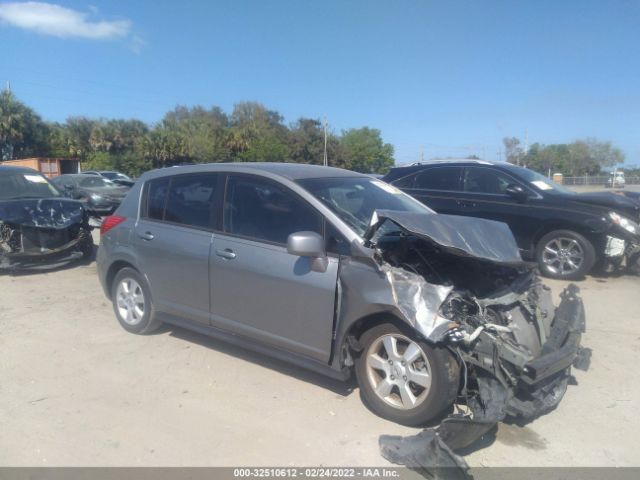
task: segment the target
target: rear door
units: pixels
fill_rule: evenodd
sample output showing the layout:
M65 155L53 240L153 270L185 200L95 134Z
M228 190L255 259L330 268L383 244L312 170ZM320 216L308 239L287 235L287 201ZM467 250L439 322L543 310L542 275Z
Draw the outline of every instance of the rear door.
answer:
M159 178L148 182L144 187L141 216L135 227L134 240L141 270L146 275L149 282L155 307L161 312L189 320L209 325L209 277L208 266L213 227L216 221L214 203L220 191L218 184L220 176L215 173L201 173Z
M229 175L226 186L222 232L215 234L210 262L211 308L213 326L238 333L267 344L324 362L328 361L331 347L338 264L337 256L329 256L327 269L323 272L312 271L310 259L289 254L285 246L289 234L300 231L312 231L323 234L323 217L293 191L278 183L260 176L244 175Z
M461 188L461 180L463 168L459 166L438 165L427 167L405 178L392 182L393 185L403 190L434 210L439 213L452 214L460 214L458 200L459 195Z

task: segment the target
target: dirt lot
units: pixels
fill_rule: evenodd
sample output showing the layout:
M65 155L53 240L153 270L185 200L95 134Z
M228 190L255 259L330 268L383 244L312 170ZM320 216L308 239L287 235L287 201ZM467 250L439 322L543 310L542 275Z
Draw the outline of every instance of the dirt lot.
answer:
M94 263L51 273L0 278L0 465L65 465L69 466L160 465L313 465L370 466L387 464L378 452L377 437L384 433L409 434L417 431L376 418L361 403L357 390L351 392L345 385L180 329L167 329L148 337L130 335L120 328L98 284ZM637 364L640 353L640 278L626 276L589 279L580 283L587 311L588 331L582 343L594 350L590 372L574 372L579 385L571 387L558 409L526 427L501 424L495 437L466 457L471 466L640 466L637 438L640 425L637 412L640 395L640 376ZM557 294L564 285L559 282L548 282Z

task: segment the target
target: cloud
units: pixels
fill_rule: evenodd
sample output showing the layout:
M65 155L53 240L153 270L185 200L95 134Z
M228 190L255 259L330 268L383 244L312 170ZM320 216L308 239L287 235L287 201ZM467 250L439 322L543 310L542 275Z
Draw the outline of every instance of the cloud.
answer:
M131 30L131 22L127 19L108 21L104 20L96 21L89 18L89 14L63 7L55 4L29 1L30 2L20 2L0 3L0 21L10 25L43 34L64 38L74 37L100 40L122 38L127 37ZM94 8L93 13L98 13Z

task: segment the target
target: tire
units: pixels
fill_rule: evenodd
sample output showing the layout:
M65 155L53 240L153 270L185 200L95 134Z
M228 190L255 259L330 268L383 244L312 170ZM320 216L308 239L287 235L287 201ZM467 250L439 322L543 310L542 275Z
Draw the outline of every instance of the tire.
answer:
M636 254L632 256L629 260L629 264L628 269L633 273L636 275L640 276L640 253L636 253Z
M459 387L460 368L452 354L447 349L432 346L421 340L407 328L399 328L395 324L385 323L367 330L359 339L363 349L355 362L355 371L363 402L372 411L379 416L399 424L416 427L424 425L450 409L456 398ZM392 360L390 356L384 357L388 343L392 337L396 339L396 352L401 354ZM420 357L410 356L413 360L398 363L403 355L417 351L411 345L418 347L426 362L422 362ZM416 401L414 407L399 395L402 388L410 388L413 397ZM430 380L426 388L410 380L414 378L422 384L425 380L425 372ZM387 396L383 394L390 383L394 383ZM376 385L383 388L377 388L381 394L376 392Z
M569 230L556 230L545 235L539 240L536 250L536 260L543 275L547 277L558 279L579 279L584 277L593 267L596 261L595 249L592 243L579 233Z
M140 334L149 334L156 330L162 323L155 316L150 291L147 282L141 274L132 268L127 267L120 270L116 275L112 284L111 295L114 311L119 322L123 328L131 333Z
M82 253L83 260L93 259L94 251L94 246L93 239L90 232L87 231L83 233L83 237L80 243L79 248Z

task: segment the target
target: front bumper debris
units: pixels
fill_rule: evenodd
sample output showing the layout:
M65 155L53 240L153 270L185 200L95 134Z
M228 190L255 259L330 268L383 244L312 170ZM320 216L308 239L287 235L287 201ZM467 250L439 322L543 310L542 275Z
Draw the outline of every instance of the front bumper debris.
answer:
M567 389L571 376L571 367L584 370L589 367L591 350L580 346L581 336L585 331L585 317L583 304L578 294L579 290L575 285L571 285L561 293L561 302L555 312L548 335L538 356L524 363L515 382L511 384L499 379L488 370L480 370L474 380L475 389L461 392L458 405L466 405L468 414L457 413L449 415L436 427L426 429L418 435L407 437L382 435L379 440L381 455L392 463L400 464L419 471L429 477L437 477L439 470L446 469L446 474L455 478L468 478L469 467L463 457L456 453L467 448L494 428L497 423L509 417L523 421L530 421L554 409L562 399ZM494 358L498 362L507 362L504 358L499 360L497 347Z

